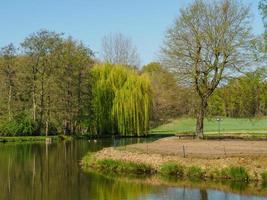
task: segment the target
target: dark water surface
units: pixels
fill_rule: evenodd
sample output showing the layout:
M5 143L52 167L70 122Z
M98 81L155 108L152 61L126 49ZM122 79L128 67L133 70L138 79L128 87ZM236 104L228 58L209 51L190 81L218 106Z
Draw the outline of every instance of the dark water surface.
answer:
M13 143L0 144L0 200L95 200L151 200L167 199L194 200L246 200L250 199L255 200L260 200L267 199L266 197L254 196L244 193L241 186L240 193L223 192L218 190L208 189L194 189L183 187L157 186L157 185L131 181L124 181L118 178L110 178L94 173L86 173L79 167L79 160L89 151L93 152L105 147L116 145L122 145L131 143L142 142L142 139L124 139L115 141L109 140L101 140L95 143L84 140L65 141L48 145L41 143L34 143L12 144ZM253 195L256 195L254 190Z

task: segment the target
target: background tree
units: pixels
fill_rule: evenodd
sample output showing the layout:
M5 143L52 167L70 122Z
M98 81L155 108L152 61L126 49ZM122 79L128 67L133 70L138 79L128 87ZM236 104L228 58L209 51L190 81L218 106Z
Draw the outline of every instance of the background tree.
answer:
M163 50L164 61L171 71L175 72L187 84L192 84L198 96L198 106L197 119L196 134L199 138L203 138L203 122L209 98L227 73L234 69L240 70L244 63L244 59L250 57L246 50L248 43L250 33L249 18L249 8L239 2L232 0L226 0L208 1L196 0L188 7L180 10L180 15L172 28L170 28L167 34Z
M39 132L42 132L42 129L46 129L47 134L48 130L50 107L50 90L52 82L51 75L55 74L54 73L56 61L57 58L55 53L61 44L61 34L56 33L45 30L41 30L41 31L34 33L25 39L22 45L25 53L30 57L31 61L29 67L28 65L31 78L32 102L32 110L33 120L37 123Z
M131 39L127 37L120 33L115 33L117 34L112 34L105 36L102 40L102 55L105 62L113 64L120 64L128 66L137 67L140 65L140 59L137 50L136 46L134 46Z
M261 40L259 48L260 52L264 53L263 60L266 62L263 64L267 65L267 0L261 0L259 4L259 8L261 12L262 16L265 29L265 31L262 37L261 36Z
M265 30L263 34L259 35L252 40L251 42L251 46L253 51L253 55L254 57L258 62L261 66L267 66L267 1L265 0L263 0L259 2L259 9L261 13Z
M136 70L120 65L114 65L106 64L102 65L97 65L92 68L93 86L92 91L93 95L92 104L94 113L95 125L97 134L117 134L123 136L139 136L146 135L149 129L150 112L151 104L151 87L150 80L147 74L139 75Z
M1 93L6 100L4 101L7 103L2 102L6 107L7 108L3 110L7 110L8 114L8 120L11 121L12 117L12 102L15 95L15 80L16 76L15 67L16 61L15 63L16 57L16 49L13 44L9 44L1 49L0 54L2 61L0 64L0 80L2 80L3 81L1 85L2 91Z
M216 115L230 117L254 117L263 116L267 114L267 86L265 78L265 71L262 69L255 70L257 71L247 73L241 76L233 78L225 85L217 89L211 97L208 106L208 110L210 115Z
M192 114L194 108L192 98L193 93L191 88L178 85L176 77L166 69L162 67L160 63L154 62L149 64L148 64L143 67L142 72L148 74L151 80L152 89L153 93L152 119L152 126L156 126L160 124L165 123L169 120L173 119L179 116L185 115Z
M92 57L94 53L82 43L76 41L71 38L67 38L69 39L63 41L60 51L59 67L57 71L57 76L56 80L57 86L59 90L57 94L56 105L55 111L56 111L58 116L61 120L60 121L63 125L62 132L66 134L73 134L76 132L81 132L82 126L82 122L87 118L89 119L88 113L90 109L91 93L90 73L90 69L93 63ZM59 108L60 112L57 112Z
M265 37L267 37L267 0L261 0L259 4L259 8L261 12L263 19L265 30Z
M70 38L65 39L62 34L51 32L46 30L42 30L28 36L21 45L22 53L17 55L14 45L9 45L1 49L0 60L0 91L2 95L0 97L0 134L7 135L32 135L64 133L69 134L88 132L92 115L91 101L92 97L91 90L91 68L94 62L92 51L82 43Z

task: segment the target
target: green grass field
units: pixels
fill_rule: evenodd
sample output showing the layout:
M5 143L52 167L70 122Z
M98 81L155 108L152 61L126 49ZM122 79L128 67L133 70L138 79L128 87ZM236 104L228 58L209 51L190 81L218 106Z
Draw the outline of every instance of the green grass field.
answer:
M220 133L227 133L232 134L230 133L243 134L254 134L252 133L259 134L267 134L267 118L254 118L250 119L246 118L223 118L220 122ZM180 118L174 120L169 123L160 126L150 130L151 133L160 133L160 134L164 133L168 134L183 133L193 133L195 130L196 124L196 120L192 118ZM218 134L219 132L219 124L217 120L216 122L216 118L211 118L209 119L205 119L204 124L204 132L207 134Z

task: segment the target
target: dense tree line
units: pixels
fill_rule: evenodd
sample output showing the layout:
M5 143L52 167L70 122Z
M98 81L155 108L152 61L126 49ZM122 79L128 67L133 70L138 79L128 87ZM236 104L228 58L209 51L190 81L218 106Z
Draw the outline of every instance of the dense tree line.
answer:
M242 75L226 79L215 91L208 102L206 117L223 117L246 118L266 116L267 114L267 86L266 71L264 68L260 68L254 71L246 73ZM152 116L151 120L152 126L168 122L168 121L182 116L195 117L198 111L198 106L197 95L192 87L190 88L176 82L178 82L174 75L166 70L158 63L152 63L144 66L143 70L150 75L153 92Z
M146 74L140 74L134 65L132 68L128 63L115 62L118 64L97 64L92 51L82 43L71 38L65 38L63 34L44 30L29 35L21 44L18 50L12 43L1 49L0 56L0 135L29 135L74 134L80 133L93 134L99 134L139 135L147 134L149 127L151 100L151 88L149 76ZM120 53L123 54L123 48Z
M254 72L250 72L244 75L229 80L228 84L224 86L218 88L217 90L211 98L208 106L209 114L214 116L215 115L230 117L252 117L263 116L267 114L267 84L266 79L265 72L261 70L257 70Z
M82 130L87 127L87 121L90 114L90 109L89 105L91 96L89 71L93 63L93 52L82 43L70 38L64 38L62 34L42 30L27 37L21 44L19 50L11 44L1 49L0 66L0 89L1 93L0 100L0 115L1 125L0 132L5 135L22 134L38 135L41 134L51 134L59 132L70 134Z

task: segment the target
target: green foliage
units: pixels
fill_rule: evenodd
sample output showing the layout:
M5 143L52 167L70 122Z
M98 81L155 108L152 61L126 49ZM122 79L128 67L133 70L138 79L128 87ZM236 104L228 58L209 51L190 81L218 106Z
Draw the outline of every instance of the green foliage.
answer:
M210 116L225 116L225 108L224 110L225 106L224 103L219 93L219 92L216 91L210 98L208 105L207 115Z
M265 181L267 184L267 171L266 171L262 173L261 172L261 176L264 183Z
M129 162L124 166L123 170L127 171L131 173L140 174L150 174L154 173L154 169L149 165L142 163L137 163Z
M182 177L184 176L184 166L182 166L178 164L171 162L167 163L165 163L161 165L160 172L163 175L171 176Z
M226 168L221 171L221 175L222 177L227 179L231 179L235 181L247 181L249 180L249 176L247 171L244 167L240 166L239 167L233 166L231 167Z
M46 30L41 30L28 36L21 44L21 54L18 54L15 47L11 44L5 47L0 50L0 120L1 134L16 135L32 135L33 133L37 135L61 133L67 134L82 133L86 133L89 131L91 111L91 86L90 67L92 64L92 51L86 47L83 43L76 41L70 37L66 38L60 33L53 32ZM26 110L28 113L28 117L24 119L15 119L15 115L23 114Z
M202 168L195 166L191 166L193 167L189 167L187 170L187 176L191 179L199 179L204 177L205 175L205 173L202 169Z
M5 136L17 136L34 135L32 134L36 133L36 124L26 115L21 115L17 116L11 120L12 121L6 120L3 122L1 122L0 129L0 135Z
M151 87L149 78L146 74L138 75L136 71L120 65L114 65L107 64L103 65L95 65L92 71L93 83L92 95L93 93L93 109L95 118L96 130L98 134L118 134L126 136L127 135L135 135L139 136L147 133L149 127L149 123L151 102Z
M151 80L152 85L153 99L152 112L152 116L151 121L153 126L164 123L169 120L185 114L191 114L191 111L194 110L193 102L194 100L191 88L183 87L177 84L177 79L174 74L165 69L160 63L153 62L143 66L142 72L148 74Z
M109 171L117 171L117 169L121 164L122 166L122 162L117 160L109 159L104 159L102 160L98 160L97 163L96 163L99 168Z
M209 101L209 114L214 116L215 115L234 117L252 117L259 116L267 114L267 94L266 90L267 86L265 79L265 71L258 69L257 71L248 73L246 75L231 79L228 84L218 89L214 94Z
M88 152L90 153L86 153L88 154L84 156L82 160L82 165L86 167L89 166L91 166L92 165L94 161L92 153Z
M128 173L137 174L150 174L154 172L154 169L149 165L142 163L137 163L126 161L117 160L109 159L104 159L102 160L98 160L96 164L97 168L99 168L108 172Z

